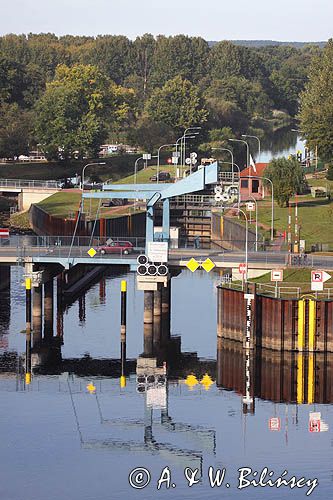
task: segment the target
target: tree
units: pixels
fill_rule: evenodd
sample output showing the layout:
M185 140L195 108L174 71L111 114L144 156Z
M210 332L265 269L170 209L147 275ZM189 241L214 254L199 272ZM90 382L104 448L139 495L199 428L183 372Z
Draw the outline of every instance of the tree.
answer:
M309 80L304 91L301 95L300 112L299 114L300 126L303 135L306 139L309 147L313 150L318 146L318 154L324 159L330 160L333 155L333 79L333 39L330 39L320 56L314 58L310 68L309 76Z
M154 90L150 98L147 102L145 109L148 117L157 122L163 122L170 127L176 129L178 133L185 128L205 123L207 120L207 110L205 109L197 87L187 80L185 80L178 76L166 83L162 88Z
M300 164L294 156L289 159L283 158L279 158L273 159L265 171L265 177L268 177L272 181L274 188L274 197L280 206L289 206L289 201L292 196L303 191L306 184L303 170ZM267 186L269 189L270 185L267 181Z
M19 108L18 104L10 104L4 103L0 108L0 157L9 158L13 158L23 154L27 154L29 150L29 142L31 130L31 113L28 112Z
M165 143L172 143L175 139L173 130L169 126L162 122L155 122L146 117L142 117L138 122L135 127L131 128L128 133L128 139L131 144L142 147L147 152L151 152L157 149L161 145Z
M76 65L70 68L64 65L57 67L54 81L48 84L45 92L38 102L36 108L36 135L46 154L52 158L58 158L60 149L62 159L72 156L74 151L78 151L81 156L85 154L95 155L100 145L104 140L107 134L105 125L106 119L111 116L111 106L110 81L95 66Z

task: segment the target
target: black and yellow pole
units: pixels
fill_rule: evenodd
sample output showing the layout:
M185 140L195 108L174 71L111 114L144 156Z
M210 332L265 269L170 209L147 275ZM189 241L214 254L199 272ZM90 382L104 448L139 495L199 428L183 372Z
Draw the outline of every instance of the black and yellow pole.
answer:
M25 374L25 381L26 385L30 385L31 381L31 278L26 278L25 282L26 294L26 352L25 369L26 367Z
M126 367L126 326L127 292L127 283L124 279L121 282L121 371L120 386L125 388L126 384L126 379L125 375Z

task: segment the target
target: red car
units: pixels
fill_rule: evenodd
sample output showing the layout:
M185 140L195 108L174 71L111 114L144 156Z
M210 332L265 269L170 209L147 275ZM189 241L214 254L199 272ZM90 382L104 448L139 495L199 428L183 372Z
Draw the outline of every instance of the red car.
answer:
M106 245L98 247L96 250L102 254L110 254L115 253L120 254L124 254L126 255L132 253L133 249L133 246L131 242L127 241L119 241L115 242L112 242Z

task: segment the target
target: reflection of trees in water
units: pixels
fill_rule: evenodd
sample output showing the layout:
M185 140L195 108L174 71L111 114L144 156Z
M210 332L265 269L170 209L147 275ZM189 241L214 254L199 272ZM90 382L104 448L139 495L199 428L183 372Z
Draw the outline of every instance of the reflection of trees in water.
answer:
M296 148L297 140L297 134L291 131L290 127L286 127L278 130L272 133L266 133L261 142L262 151L271 151L272 153L276 153L281 152L288 149Z

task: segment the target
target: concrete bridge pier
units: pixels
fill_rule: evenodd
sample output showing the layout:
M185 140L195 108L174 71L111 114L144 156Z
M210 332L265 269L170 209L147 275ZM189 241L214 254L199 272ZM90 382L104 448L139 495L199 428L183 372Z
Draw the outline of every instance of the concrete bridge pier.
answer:
M42 340L42 315L43 297L42 299L43 291L43 286L41 283L39 286L33 287L33 294L32 317L33 341L34 347L40 344Z
M163 287L161 293L161 302L162 300L161 309L162 315L161 322L162 320L161 338L162 344L165 345L170 341L171 333L171 279L169 279L167 287Z
M157 291L154 291L153 318L153 347L156 354L159 352L161 343L161 331L162 323L161 325L162 307L162 291L160 287L158 287Z
M151 357L153 354L153 349L154 327L154 291L149 290L145 290L144 293L144 355Z
M54 291L53 278L44 284L44 337L46 338L53 337L53 326L54 304Z
M10 291L10 276L11 278L10 266L8 265L0 265L0 291L4 291L6 290Z

